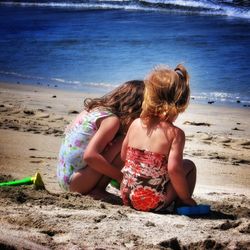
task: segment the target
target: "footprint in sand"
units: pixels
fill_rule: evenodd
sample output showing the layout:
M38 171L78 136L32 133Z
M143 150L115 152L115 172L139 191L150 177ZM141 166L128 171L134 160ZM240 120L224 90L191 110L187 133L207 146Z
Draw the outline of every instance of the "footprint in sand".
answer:
M30 151L36 151L38 149L34 148L29 148Z
M233 158L232 161L233 166L234 165L245 164L250 165L250 161L248 160L243 159L239 159Z
M222 144L224 147L228 147L226 148L232 147L233 140L231 138L223 137L216 137L218 138L214 138L214 141L219 144Z
M35 128L29 127L27 128L23 128L25 129L22 131L28 132L33 132L35 134L41 134L41 132L39 128Z
M97 223L101 222L101 221L107 217L107 215L103 214L104 215L100 215L94 218L94 222Z
M79 112L75 110L70 110L69 109L68 114L79 114Z
M217 229L225 231L225 230L229 230L229 229L238 227L242 222L240 221L231 221L227 220L227 221L213 228L213 229Z
M205 240L197 242L192 243L187 246L187 249L208 249L206 250L211 249L225 249L227 245L227 243L217 242L219 241L211 239L210 240L211 236L207 236L209 237Z
M34 156L32 155L28 158L39 159L49 159L49 160L53 159L57 159L57 157L48 157L38 156Z
M245 131L242 129L240 129L236 127L234 128L232 128L232 130L237 131Z
M217 152L213 152L208 154L209 158L209 159L224 160L228 160L229 158L225 156L221 155L220 156Z
M239 145L246 146L250 146L250 141L247 141L242 143Z
M216 142L221 143L228 143L232 142L232 139L228 138L216 138Z
M35 115L35 112L33 110L25 109L23 111L24 114L29 115Z
M43 132L43 134L48 135L53 134L55 136L59 136L63 135L64 131L60 129L54 128L49 128Z
M244 142L239 144L241 147L242 145L242 148L246 149L250 149L250 141L246 141Z
M225 249L227 243L222 243L215 241L217 240L210 239L211 237L212 236L208 236L208 238L204 240L196 242L192 242L192 243L188 245L184 245L179 241L177 237L158 243L158 245L164 248L165 249L187 249Z
M46 230L42 230L39 232L47 235L51 237L55 236L56 234L60 234L65 233L65 231L59 230L55 230L51 229L53 230L49 229L44 229Z
M34 164L42 163L44 161L42 160L33 160L29 162L32 163L36 163Z
M5 105L1 104L3 105L0 105L0 112L7 112L9 110L6 106L5 108Z
M211 126L211 124L204 122L194 122L186 121L182 124L186 125L201 126Z

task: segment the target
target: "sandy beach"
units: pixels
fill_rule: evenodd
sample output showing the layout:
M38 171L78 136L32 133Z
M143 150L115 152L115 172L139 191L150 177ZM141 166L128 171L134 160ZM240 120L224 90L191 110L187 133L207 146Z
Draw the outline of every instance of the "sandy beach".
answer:
M206 216L192 218L171 213L167 214L161 214L138 212L128 207L122 206L118 191L109 186L108 191L113 195L109 199L98 201L86 196L70 193L63 193L58 186L56 178L56 167L57 157L65 126L69 123L82 108L84 98L98 95L94 94L61 90L57 88L0 83L0 181L19 179L28 176L33 176L36 172L40 173L45 184L45 190L36 190L33 186L5 187L0 189L0 249L182 249L250 249L250 128L250 109L240 103L235 107L226 107L213 104L195 104L191 103L187 111L178 118L176 124L184 130L186 135L185 157L194 161L197 166L197 183L194 193L194 197L198 203L211 205L211 213Z

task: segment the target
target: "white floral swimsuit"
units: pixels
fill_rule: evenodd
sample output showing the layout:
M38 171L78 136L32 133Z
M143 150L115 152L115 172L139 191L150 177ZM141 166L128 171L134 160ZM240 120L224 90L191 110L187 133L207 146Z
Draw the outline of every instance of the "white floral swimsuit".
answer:
M96 123L97 119L115 115L109 111L105 110L94 109L89 112L85 111L78 115L75 121L65 129L65 137L62 143L59 154L59 158L57 168L57 176L59 184L64 190L69 190L69 185L72 175L77 171L86 167L86 163L83 160L83 155L91 139L94 135L98 129Z

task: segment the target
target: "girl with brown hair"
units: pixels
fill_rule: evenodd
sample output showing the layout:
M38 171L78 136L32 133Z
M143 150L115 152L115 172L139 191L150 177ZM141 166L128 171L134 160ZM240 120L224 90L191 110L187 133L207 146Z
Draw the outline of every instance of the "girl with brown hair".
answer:
M84 109L69 126L65 129L65 137L62 143L59 155L59 159L57 169L57 175L60 186L67 191L78 192L82 194L95 194L102 193L105 189L111 178L116 180L120 183L122 179L122 174L120 170L123 164L120 158L121 145L128 128L134 119L138 118L141 112L141 107L143 99L144 82L139 80L134 80L125 83L103 97L84 100Z

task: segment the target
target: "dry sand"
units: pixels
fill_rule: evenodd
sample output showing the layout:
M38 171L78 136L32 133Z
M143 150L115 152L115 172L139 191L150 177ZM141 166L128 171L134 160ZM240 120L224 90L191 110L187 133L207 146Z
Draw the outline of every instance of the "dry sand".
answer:
M172 214L159 214L140 212L121 205L118 191L108 187L112 196L102 201L95 201L90 197L69 193L63 193L58 186L55 173L57 157L64 128L81 109L84 98L94 95L77 92L68 92L56 89L3 83L0 86L0 181L22 178L40 172L44 181L46 190L35 190L33 186L7 187L0 189L0 249L182 249L250 249L250 134L250 109L239 104L239 108L220 107L215 105L199 105L191 104L188 110L178 118L177 124L185 130L187 139L185 151L185 157L191 159L196 163L198 171L197 185L194 194L195 199L200 203L211 205L212 212L207 216L193 218Z

